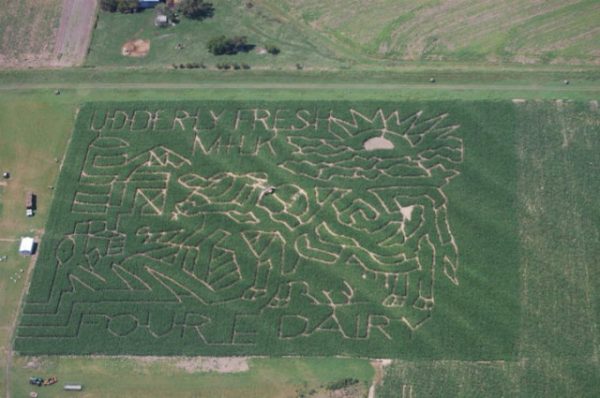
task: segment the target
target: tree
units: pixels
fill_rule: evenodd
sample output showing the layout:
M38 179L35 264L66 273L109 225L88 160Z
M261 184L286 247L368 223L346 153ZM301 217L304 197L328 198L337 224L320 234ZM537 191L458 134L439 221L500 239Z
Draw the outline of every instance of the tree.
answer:
M267 52L273 55L277 55L282 51L276 46L271 44L267 44L265 48Z
M224 36L219 36L212 39L207 43L207 47L209 51L215 55L233 55L239 52L247 52L254 48L254 45L248 44L246 36L236 36L229 38L223 35Z
M138 10L139 6L139 1L137 0L118 0L117 8L117 12L118 11L122 13L130 13L135 12Z
M100 4L100 8L104 11L111 12L115 12L117 9L118 1L116 0L101 0Z
M202 20L208 18L213 17L215 9L212 3L201 0L182 0L178 6L178 10L185 16L191 19Z

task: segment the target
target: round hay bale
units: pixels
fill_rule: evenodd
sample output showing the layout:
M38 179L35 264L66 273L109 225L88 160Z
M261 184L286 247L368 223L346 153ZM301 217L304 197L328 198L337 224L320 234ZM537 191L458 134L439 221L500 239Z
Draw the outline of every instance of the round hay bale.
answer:
M3 178L5 179L9 179L10 177L10 172L7 171L3 173Z
M430 83L435 83L436 81L437 80L433 77L432 77L429 79Z
M566 85L569 85L570 83L570 81L566 79L562 82Z
M61 93L62 92L58 89L54 91L54 95L60 95Z

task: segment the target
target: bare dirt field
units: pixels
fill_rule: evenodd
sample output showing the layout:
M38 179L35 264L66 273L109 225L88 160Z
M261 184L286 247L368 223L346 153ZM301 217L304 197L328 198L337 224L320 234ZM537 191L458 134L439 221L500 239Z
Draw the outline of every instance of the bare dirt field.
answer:
M96 0L24 0L18 1L0 0L0 6L2 10L0 14L0 68L58 67L78 65L82 63L87 52L96 15L97 5Z

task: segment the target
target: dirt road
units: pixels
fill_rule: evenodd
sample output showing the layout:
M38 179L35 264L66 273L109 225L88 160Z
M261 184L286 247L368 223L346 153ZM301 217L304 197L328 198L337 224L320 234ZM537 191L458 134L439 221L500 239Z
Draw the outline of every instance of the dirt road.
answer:
M97 12L97 0L64 0L62 12L54 50L54 59L51 66L72 66L81 65L84 61L88 49Z
M125 83L16 83L0 84L0 91L21 90L56 89L95 89L118 90L142 90L146 89L163 90L178 90L189 89L193 90L212 89L273 89L296 90L322 90L337 89L360 90L379 90L390 91L406 89L435 90L503 91L538 91L543 90L539 85L509 85L503 84L499 85L487 84L441 84L395 83L391 84L373 83L241 83L237 82L227 83L163 83L159 82L153 83ZM583 87L558 86L544 89L559 92L591 92L600 91L600 85L594 84L589 84Z

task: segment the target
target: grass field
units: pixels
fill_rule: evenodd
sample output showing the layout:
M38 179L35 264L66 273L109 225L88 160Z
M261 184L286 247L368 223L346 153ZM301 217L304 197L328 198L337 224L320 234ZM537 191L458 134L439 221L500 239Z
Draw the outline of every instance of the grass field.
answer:
M0 7L1 11L0 16L0 67L19 67L44 64L53 59L53 53L56 35L60 20L62 0L48 0L44 1L26 0L20 1L0 0Z
M333 358L305 359L253 359L249 361L249 370L243 372L223 374L203 371L190 366L190 359L182 358L165 359L93 358L42 357L36 365L36 372L44 374L55 374L62 381L85 382L86 396L101 397L113 397L122 395L125 390L128 396L136 398L174 394L179 397L210 398L208 397L231 398L242 396L254 398L271 397L297 397L314 390L313 397L327 397L329 392L326 388L327 384L352 376L362 381L352 396L358 398L366 395L366 382L370 382L373 376L373 369L368 362L360 360L342 360ZM23 368L31 359L23 357L17 360L13 377L16 380L27 380L32 370ZM58 386L43 388L44 397L64 397L64 391ZM25 383L19 383L14 390L14 396L24 396L32 389Z
M0 147L0 168L25 171L29 184L24 185L17 174L5 191L5 206L14 206L14 211L3 211L1 219L0 237L14 239L25 231L38 229L45 224L49 202L43 199L39 205L46 210L38 218L26 219L21 211L22 193L29 189L44 193L50 183L55 185L58 168L32 167L28 158L47 159L62 158L72 128L76 108L84 101L112 100L117 92L120 99L131 101L165 99L207 100L216 97L231 100L254 100L266 97L276 100L340 100L436 100L538 98L571 98L581 100L575 105L565 102L560 118L554 102L527 101L523 107L517 107L515 120L526 121L521 114L534 115L515 132L518 179L517 208L520 228L530 226L521 233L520 244L520 277L521 325L515 360L483 362L476 361L412 360L394 361L377 395L395 397L402 393L418 396L594 396L598 388L598 332L594 328L598 323L598 275L592 266L597 258L598 218L594 193L597 186L597 159L598 113L589 109L600 96L593 78L565 87L560 84L560 73L549 79L534 71L515 80L504 77L498 86L481 74L481 88L468 78L469 70L452 75L451 84L414 86L415 79L426 79L427 73L392 78L397 86L389 90L385 75L375 79L366 75L367 83L361 86L351 84L351 78L340 83L323 75L332 86L319 88L298 77L274 76L279 86L269 85L269 77L229 84L230 73L209 77L198 74L160 76L157 81L163 85L132 86L128 81L140 83L148 77L135 72L111 72L72 70L62 72L2 73L0 82L4 88L0 101L0 133L5 144ZM114 360L55 357L42 361L44 372L58 375L61 381L93 382L94 388L87 389L86 396L99 397L114 384L133 396L148 395L153 388L169 390L183 396L193 396L194 385L182 382L185 372L175 373L167 379L161 377L170 365L146 367L142 384L128 383L141 376L137 361L123 360L125 365L116 367ZM299 365L286 368L285 374L257 370L263 367L257 361L250 364L263 378L249 380L248 385L269 384L268 395L251 389L250 396L297 396L288 386L296 379L298 386L313 386L342 377L368 378L372 374L367 370L351 371L351 364L338 359L324 369L318 367L319 360L295 359ZM23 367L31 359L27 357L6 358L12 328L1 326L0 364L9 364L12 392L26 392L26 377L33 374ZM244 374L220 375L212 374L202 378L202 388L211 390L214 396L236 396L228 382ZM1 308L17 308L21 292L10 290ZM328 381L304 376L316 371L317 375L337 365L337 369ZM12 244L8 242L9 262L0 265L19 270ZM259 359L268 368L282 368L287 359ZM205 80L206 85L188 89L182 88L195 80L197 75ZM532 199L541 206L523 218L526 206ZM39 133L53 138L54 146L42 145ZM11 156L18 149L23 150L22 142L28 143L25 157ZM563 130L570 133L569 146L563 149ZM51 87L66 87L60 96L53 96ZM1 372L0 385L6 389L5 372ZM553 231L561 231L568 235L556 238ZM538 181L549 181L540 192ZM46 390L45 394L61 395L58 391ZM46 125L40 133L41 120ZM564 324L553 319L566 319ZM368 361L356 360L364 366Z
M412 61L456 61L502 63L538 63L597 64L600 60L600 54L597 43L600 38L600 5L595 1L555 1L535 2L466 0L453 2L427 1L420 2L384 0L365 2L353 1L351 6L345 1L290 0L282 1L267 0L262 2L285 15L305 29L313 29L330 41L329 47L335 47L340 51L345 49L348 57L368 57L374 59Z
M184 18L174 27L159 28L154 25L155 12L148 10L135 14L126 14L100 12L86 64L95 66L110 65L133 66L160 66L169 67L173 64L190 63L202 63L214 69L216 63L229 62L245 63L254 68L267 68L271 70L296 68L297 63L310 67L338 67L341 63L328 53L321 50L306 39L305 34L280 17L271 14L259 6L251 8L246 7L246 1L236 0L215 2L215 16L200 22ZM220 35L232 36L237 35L247 36L249 42L259 48L271 44L280 47L282 51L279 55L260 54L255 51L229 56L214 56L208 52L206 46L209 40ZM140 58L123 56L120 51L125 42L136 39L150 40L150 50L147 56ZM183 45L182 50L177 45Z
M100 13L88 59L88 65L167 66L173 64L201 62L212 68L219 62L246 63L256 68L281 69L295 69L297 64L313 69L398 67L407 62L448 62L455 63L598 65L600 57L596 43L600 40L599 20L600 10L597 1L548 1L541 3L502 1L419 2L380 0L368 2L322 1L282 1L262 0L252 1L215 1L216 14L213 18L200 22L184 20L177 27L157 28L153 25L154 14L151 10L134 15ZM250 42L260 47L273 43L283 50L278 57L254 53L216 57L206 51L206 42L219 34L248 36ZM123 57L120 52L124 43L133 39L145 39L151 42L150 54L142 58ZM183 49L175 49L178 43L185 45Z

